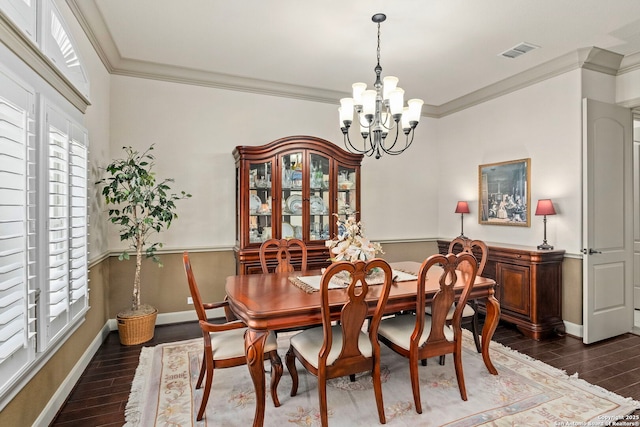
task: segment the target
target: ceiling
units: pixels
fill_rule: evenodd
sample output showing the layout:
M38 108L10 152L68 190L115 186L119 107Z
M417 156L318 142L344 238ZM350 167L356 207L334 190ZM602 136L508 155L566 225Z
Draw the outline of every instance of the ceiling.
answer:
M349 0L302 1L298 0L254 0L240 1L218 0L67 0L109 71L113 73L304 98L335 103L349 92L352 83L362 81L371 86L375 78L377 26L370 20L373 14L380 12L387 14L387 20L381 24L381 56L382 76L395 75L400 79L399 86L405 89L405 98L423 98L425 103L424 111L436 114L445 107L473 94L480 94L507 81L515 82L519 75L534 79L531 69L548 76L550 68L566 68L566 57L575 64L581 61L577 52L595 47L623 55L622 67L640 65L640 0L482 0ZM523 41L540 47L514 60L498 55Z

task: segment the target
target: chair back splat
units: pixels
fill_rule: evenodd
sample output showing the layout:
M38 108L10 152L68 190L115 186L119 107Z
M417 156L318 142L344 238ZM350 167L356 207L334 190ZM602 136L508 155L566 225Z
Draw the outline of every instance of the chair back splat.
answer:
M380 423L386 423L382 394L380 367L380 348L377 332L389 294L392 282L392 270L388 263L380 258L369 261L357 261L353 263L344 261L331 264L322 275L320 289L322 325L302 332L292 337L286 360L292 379L291 397L297 394L298 378L296 363L296 357L307 370L318 378L318 385L321 420L321 425L327 427L328 421L326 381L330 379L349 375L354 381L356 373L371 371L374 391ZM371 286L367 280L371 280L370 271L378 277L385 277L381 286ZM329 285L332 280L338 280L346 285L344 289L329 289ZM369 307L373 297L376 303L372 318ZM366 319L370 319L367 332L362 332ZM335 299L340 296L344 296L342 304L336 304ZM340 321L333 325L334 320Z
M381 321L378 332L381 341L394 351L409 359L411 382L416 411L422 414L418 365L420 360L453 353L456 375L462 400L467 400L462 364L462 338L461 319L463 310L475 280L478 266L475 257L468 253L452 254L445 255L432 255L424 261L418 274L417 294L415 315L411 313L401 314ZM431 317L425 314L426 297L425 292L428 273L431 278L437 277L439 286L431 304ZM462 286L459 298L456 300L456 288ZM455 302L456 303L451 320L447 318Z
M478 240L474 240L458 237L449 244L449 253L457 253L459 246L461 252L469 253L475 256L478 264L478 268L477 275L481 276L487 261L488 253L488 247L485 242ZM481 354L480 331L478 312L478 305L476 300L470 300L465 307L463 311L463 318L471 327L471 331L473 335L477 352ZM441 364L444 364L444 357L441 357Z
M463 238L457 237L450 242L449 249L449 253L456 253L455 250L457 245L461 246L461 251L464 252L470 253L476 257L478 265L477 275L482 276L483 271L487 260L488 251L488 247L484 241L478 240L474 240ZM475 255L479 252L480 256L478 257Z
M269 273L268 253L274 252L272 248L277 248L276 257L277 263L274 272L293 272L295 269L292 260L292 255L297 255L298 250L300 253L300 270L304 272L307 268L307 248L305 243L299 239L269 239L262 243L259 253L262 270L264 274ZM299 249L295 249L296 245Z

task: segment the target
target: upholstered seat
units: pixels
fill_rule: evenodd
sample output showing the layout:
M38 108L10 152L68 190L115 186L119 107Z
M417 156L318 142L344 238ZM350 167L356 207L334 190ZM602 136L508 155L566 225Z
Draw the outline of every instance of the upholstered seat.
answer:
M371 371L373 385L380 423L386 423L383 402L380 369L380 347L377 336L377 331L389 294L392 282L392 270L388 263L381 259L375 259L368 262L360 261L353 263L344 261L331 264L323 274L320 287L322 326L308 329L292 337L286 359L287 366L292 378L291 396L296 396L298 387L298 375L296 365L296 358L312 374L318 378L318 388L321 424L324 427L328 425L327 391L326 384L328 379L350 375L353 380L356 373ZM370 288L366 281L367 273L375 268L381 269L385 278L384 283L376 291L379 296L374 313L370 320L367 334L362 330L368 317L368 305L366 298ZM329 281L337 274L345 271L350 274L350 284L344 289L329 290ZM333 303L329 305L329 293L343 293L346 299L341 307ZM333 324L332 319L338 312L340 315L338 324Z
M451 253L445 256L439 254L431 256L424 261L418 273L416 307L415 311L396 315L382 320L378 329L379 340L397 353L409 359L409 365L412 389L416 411L422 414L418 365L419 361L432 357L453 353L457 381L462 399L467 400L462 363L462 338L461 319L462 313L475 279L478 266L475 257L467 252L456 255ZM439 276L439 289L434 296L431 305L432 316L427 316L425 312L426 305L425 286L427 274ZM457 292L453 288L464 285L451 319L447 321L447 316L454 304ZM439 272L435 269L438 265L443 269Z
M183 261L190 291L203 335L204 343L203 359L199 377L196 383L196 388L200 388L206 376L205 387L197 417L198 422L203 418L210 393L213 380L213 374L215 369L232 367L246 364L246 358L244 345L245 341L244 336L247 328L241 321L229 319L230 311L227 301L212 303L203 303L192 269L188 252L183 253ZM277 352L276 334L270 333L266 339L264 350L271 360L271 393L275 407L280 405L277 394L277 387L283 371L281 360ZM227 315L227 323L212 323L207 320L206 309L224 308Z
M411 335L416 322L414 315L409 314L407 315L399 315L392 318L386 319L381 324L379 328L379 335L385 336L391 341L395 343L402 348L408 351L410 350ZM418 346L421 346L428 340L431 329L431 316L425 316L424 323L424 331L427 332L422 334L418 342ZM445 336L447 340L452 341L454 337L453 329L448 325L446 325L444 331Z

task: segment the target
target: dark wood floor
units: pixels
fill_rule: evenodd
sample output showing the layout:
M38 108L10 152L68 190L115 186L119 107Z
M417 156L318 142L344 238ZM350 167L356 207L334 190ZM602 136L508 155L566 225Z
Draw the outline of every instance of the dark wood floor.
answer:
M124 422L124 411L142 347L201 336L198 323L191 322L171 325L158 326L153 340L143 345L123 346L119 343L117 332L112 332L96 354L51 426L122 426ZM626 397L640 400L640 336L628 334L587 346L580 340L570 336L557 337L539 342L526 338L511 325L501 323L495 333L494 340L555 367L565 370L569 375L578 372L580 378Z

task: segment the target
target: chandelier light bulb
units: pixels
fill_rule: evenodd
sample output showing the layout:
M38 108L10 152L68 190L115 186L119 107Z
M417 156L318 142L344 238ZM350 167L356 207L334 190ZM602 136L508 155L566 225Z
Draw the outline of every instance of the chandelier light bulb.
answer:
M395 90L399 81L398 77L392 76L388 76L383 78L383 98L384 100L388 100L390 96L391 92Z
M392 115L403 114L404 94L404 90L400 88L395 88L389 95L389 108Z
M409 132L411 128L410 122L409 119L410 119L409 108L404 106L403 111L401 118L401 126L402 128L405 132L405 134Z
M409 121L415 121L416 123L419 122L421 113L422 106L424 103L424 101L420 99L410 99L408 102L409 112L410 118L409 116Z
M340 119L341 127L345 127L345 121L349 121L349 125L353 120L354 106L354 102L353 98L343 98L340 100L341 106L339 109L340 115Z
M369 115L373 116L376 111L376 98L377 94L375 90L365 90L362 95L362 99L363 111L365 115Z
M367 87L366 83L358 82L359 83L354 83L352 86L353 92L353 96L354 104L357 105L362 106L363 104L362 99L362 95L364 91L365 91Z

